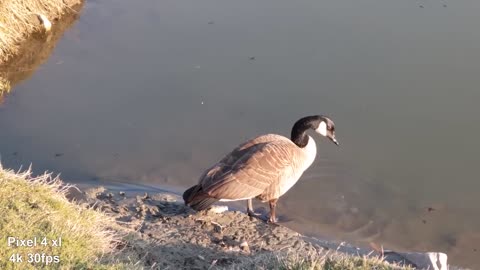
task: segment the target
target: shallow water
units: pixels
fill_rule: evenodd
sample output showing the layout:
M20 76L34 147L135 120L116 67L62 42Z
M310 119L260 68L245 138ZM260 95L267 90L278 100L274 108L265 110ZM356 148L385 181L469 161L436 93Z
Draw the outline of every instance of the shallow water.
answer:
M314 1L172 1L145 1L140 4L125 0L87 1L78 23L66 33L47 63L40 67L32 78L18 85L0 107L0 152L3 166L15 168L32 164L35 172L47 170L61 173L63 178L76 182L87 180L117 181L175 187L179 191L193 184L204 169L245 139L268 132L288 135L294 121L307 114L329 114L335 122L340 148L317 136L319 156L300 182L280 200L279 212L288 219L287 225L307 234L376 245L422 251L431 250L447 252L452 263L479 268L477 243L480 239L480 220L478 168L480 149L480 107L476 104L480 98L480 53L479 2L473 1Z

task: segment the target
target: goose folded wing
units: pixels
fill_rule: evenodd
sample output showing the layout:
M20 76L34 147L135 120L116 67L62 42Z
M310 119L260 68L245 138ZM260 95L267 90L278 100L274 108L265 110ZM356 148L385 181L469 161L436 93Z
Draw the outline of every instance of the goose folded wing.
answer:
M278 184L279 179L282 177L284 172L292 166L292 157L294 150L289 142L278 141L272 142L256 144L246 148L239 147L202 175L201 181L202 189L210 196L220 199L229 199L233 200L253 198L263 193L266 189Z

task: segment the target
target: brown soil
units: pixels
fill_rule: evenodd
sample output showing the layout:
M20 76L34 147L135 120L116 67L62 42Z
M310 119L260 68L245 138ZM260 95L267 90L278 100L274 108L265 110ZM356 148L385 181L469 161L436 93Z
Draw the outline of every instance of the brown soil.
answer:
M178 197L166 193L137 195L118 193L111 193L101 188L87 190L80 200L113 216L121 227L130 233L126 241L119 246L133 261L143 261L147 267L155 266L161 269L207 269L212 266L225 267L242 265L247 268L255 267L255 259L259 256L274 256L283 252L307 254L317 254L324 253L328 250L304 240L302 235L280 225L272 225L237 211L227 211L217 214L215 210L204 212L196 212L185 206L182 201L177 201Z
M103 187L90 188L83 191L76 189L70 189L69 198L100 210L113 217L118 224L111 228L124 235L118 246L120 261L137 264L148 269L268 269L286 268L277 259L294 256L309 260L346 260L352 262L359 258L363 264L367 257L382 264L378 257L384 256L384 261L402 265L411 263L400 254L394 251L376 251L328 241L306 237L286 227L269 224L238 211L224 211L225 206L218 206L208 211L197 212L184 205L181 197L169 192L145 193L141 191L132 191L122 192L113 186L109 190ZM398 266L383 266L377 269L404 269ZM451 266L450 269L462 269ZM272 260L274 265L268 265ZM325 266L321 269L331 269Z

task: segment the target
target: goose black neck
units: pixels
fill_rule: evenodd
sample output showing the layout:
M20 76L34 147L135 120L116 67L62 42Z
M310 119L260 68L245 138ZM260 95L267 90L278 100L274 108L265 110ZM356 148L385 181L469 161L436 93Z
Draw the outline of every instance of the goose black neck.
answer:
M298 120L294 125L291 132L291 139L295 144L301 148L303 148L307 145L309 140L309 136L305 133L309 129L314 129L318 128L318 126L321 120L321 116L308 116Z

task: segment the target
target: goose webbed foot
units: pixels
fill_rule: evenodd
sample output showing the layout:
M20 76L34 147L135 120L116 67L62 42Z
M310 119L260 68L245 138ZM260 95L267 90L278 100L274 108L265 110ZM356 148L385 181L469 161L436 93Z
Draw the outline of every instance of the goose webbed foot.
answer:
M261 213L256 213L253 208L252 199L248 199L247 204L247 212L248 216L252 218L256 218L268 223L269 221L270 216L264 211L260 212Z
M279 224L277 223L278 221L276 217L274 217L270 216L267 221L268 225L269 224L278 226Z
M259 213L251 212L247 212L248 216L252 218L256 218L263 221L268 223L269 221L269 215L264 213Z
M264 214L260 213L256 213L253 211L247 209L247 213L249 217L254 217L259 218Z
M257 217L257 218L262 214L256 213L254 211L253 206L252 199L248 199L247 202L247 212L248 216L253 217Z
M252 199L247 200L247 212L248 216L259 219L263 221L268 224L277 225L278 225L278 219L277 219L275 214L275 210L277 199L276 199L269 201L270 210L270 214L265 211L259 212L261 213L256 213L253 209Z
M269 214L270 213L260 213L248 212L248 214L251 218L255 218L260 220L266 223L267 224L274 226L278 226L279 224L276 222L279 221L275 218L274 220Z

